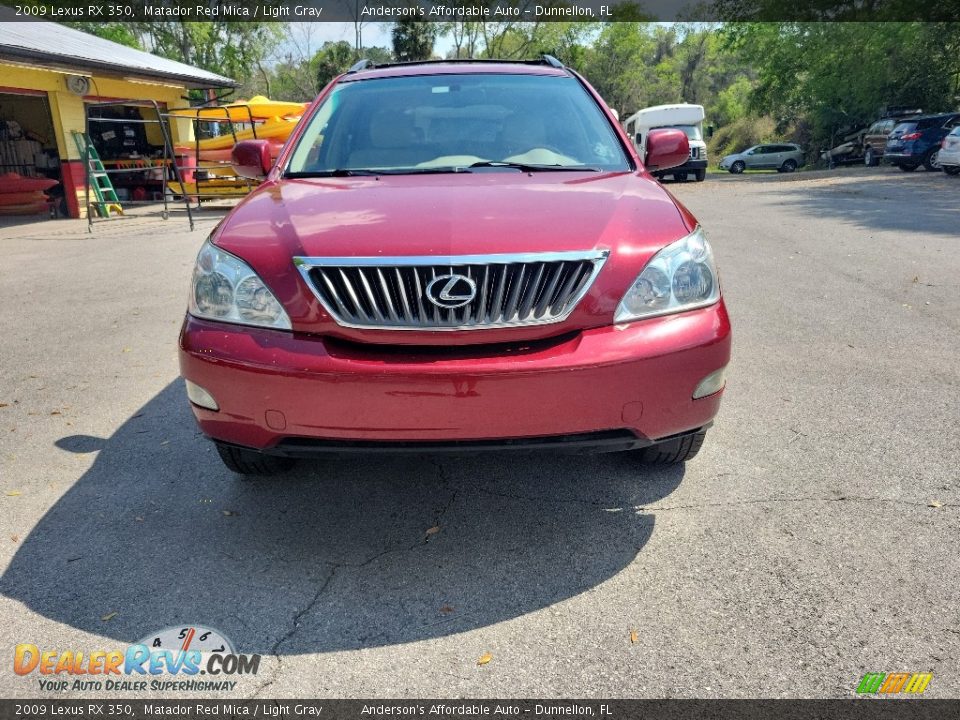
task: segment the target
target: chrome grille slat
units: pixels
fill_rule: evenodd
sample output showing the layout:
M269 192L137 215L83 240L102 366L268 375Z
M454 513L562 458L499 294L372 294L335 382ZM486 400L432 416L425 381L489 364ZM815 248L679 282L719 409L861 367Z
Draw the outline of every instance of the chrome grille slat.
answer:
M305 281L334 320L345 327L394 330L448 330L517 327L561 322L569 316L588 291L608 256L608 251L588 251L535 254L416 257L296 257L294 262ZM455 285L446 286L450 295L440 298L448 276L461 276ZM459 299L459 307L440 307L436 303L455 303Z

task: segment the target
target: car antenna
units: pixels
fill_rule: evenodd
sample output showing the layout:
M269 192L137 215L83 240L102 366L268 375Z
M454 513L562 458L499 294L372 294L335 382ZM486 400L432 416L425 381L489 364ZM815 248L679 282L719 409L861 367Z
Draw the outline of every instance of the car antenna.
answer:
M543 63L555 68L565 69L565 65L552 55L548 54L541 54L541 60Z
M350 67L346 74L355 73L366 69L373 66L372 60L365 58L360 60Z

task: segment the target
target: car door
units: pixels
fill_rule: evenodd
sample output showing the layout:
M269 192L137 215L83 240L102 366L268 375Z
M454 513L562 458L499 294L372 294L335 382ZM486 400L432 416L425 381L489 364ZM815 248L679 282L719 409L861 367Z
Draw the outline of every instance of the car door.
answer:
M767 157L767 146L761 146L756 147L748 153L746 160L746 167L754 169L760 169L766 167Z
M764 156L764 161L763 168L778 168L780 164L781 146L770 145L765 147Z

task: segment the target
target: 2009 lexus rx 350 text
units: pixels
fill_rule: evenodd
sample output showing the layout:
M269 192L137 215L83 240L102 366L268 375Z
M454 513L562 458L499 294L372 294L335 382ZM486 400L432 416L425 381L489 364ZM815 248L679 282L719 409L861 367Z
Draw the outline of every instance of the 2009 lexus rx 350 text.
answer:
M547 56L536 63L444 62L372 67L362 63L330 84L311 107L274 164L266 141L239 142L233 153L238 172L265 180L221 222L199 251L179 347L181 368L196 419L230 470L248 475L276 471L297 457L350 452L547 448L633 451L643 462L683 462L695 456L718 410L730 353L730 327L712 251L695 218L648 173L685 163L689 150L685 133L674 129L651 130L641 159L600 97L581 76Z

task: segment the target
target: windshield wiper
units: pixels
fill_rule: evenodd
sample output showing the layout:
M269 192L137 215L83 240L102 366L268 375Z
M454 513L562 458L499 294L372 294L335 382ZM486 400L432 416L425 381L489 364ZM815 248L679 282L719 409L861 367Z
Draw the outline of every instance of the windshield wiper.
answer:
M338 168L333 170L323 171L288 172L284 176L288 178L309 178L395 175L455 173L469 172L462 167L445 166L443 167L424 167L377 169L363 168Z
M580 165L580 166L549 165L543 164L532 164L504 161L478 161L467 167L472 168L502 168L515 169L525 172L558 171L569 171L600 172L598 168Z
M313 171L291 172L284 173L286 178L312 178L335 177L362 176L369 176L380 175L379 171L364 169L355 169L337 168L339 169L324 171Z

